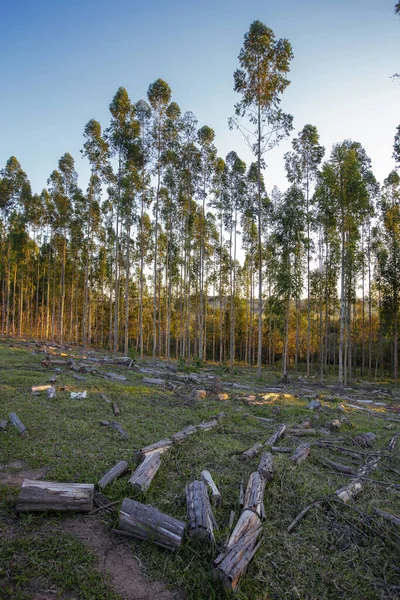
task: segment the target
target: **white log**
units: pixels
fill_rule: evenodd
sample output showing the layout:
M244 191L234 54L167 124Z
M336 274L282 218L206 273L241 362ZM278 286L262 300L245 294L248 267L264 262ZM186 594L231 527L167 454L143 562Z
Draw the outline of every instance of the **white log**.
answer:
M69 511L84 512L88 512L92 509L94 489L94 484L63 483L43 481L33 481L27 479L23 481L16 508L17 512Z

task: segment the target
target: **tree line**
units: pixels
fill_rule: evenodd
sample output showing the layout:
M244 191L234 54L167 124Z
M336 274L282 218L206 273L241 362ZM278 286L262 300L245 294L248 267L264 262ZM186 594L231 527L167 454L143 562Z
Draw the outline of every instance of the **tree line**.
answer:
M160 78L149 86L146 98L132 103L125 88L120 86L110 104L110 121L105 130L94 118L85 125L82 156L91 167L87 189L80 188L75 159L65 152L40 193L33 193L27 174L13 156L0 172L0 292L2 333L107 348L114 352L201 361L210 360L233 366L238 360L257 367L260 376L262 365L279 368L286 378L290 369L321 375L336 372L342 384L355 375L375 377L389 374L397 380L400 285L400 126L396 130L393 148L394 168L380 185L373 174L370 159L360 143L349 140L338 142L327 155L315 126L307 123L292 141L291 150L284 155L288 189L267 191L263 174L269 152L293 131L293 117L280 108L281 97L289 84L288 75L293 54L289 40L276 38L272 30L256 20L246 33L234 77L234 90L241 96L228 125L241 131L254 160L248 165L232 150L224 159L218 155L213 128L199 125L193 112L182 113L167 83Z

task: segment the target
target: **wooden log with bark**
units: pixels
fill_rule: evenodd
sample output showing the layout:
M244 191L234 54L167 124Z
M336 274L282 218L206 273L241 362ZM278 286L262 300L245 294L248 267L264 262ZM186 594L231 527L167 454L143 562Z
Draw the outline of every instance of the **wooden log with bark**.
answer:
M221 495L209 471L205 470L203 470L201 474L201 477L204 483L209 486L209 487L211 491L211 498L212 504L216 506L217 508L221 503Z
M317 430L316 429L308 428L292 428L286 430L286 434L290 435L299 436L312 436L317 434L322 432L317 432Z
M365 464L360 467L357 471L354 478L344 486L339 489L334 494L339 497L342 501L346 503L350 500L358 496L362 491L364 482L363 479L368 478L377 467L379 460L379 455L367 458Z
M259 442L257 442L250 448L241 454L241 459L244 460L248 460L252 458L258 454L261 450L263 448L263 444Z
M12 423L18 430L22 438L25 438L29 436L29 432L25 425L24 425L15 412L11 412L10 414L9 412L9 418Z
M218 424L218 420L214 419L213 420L203 423L199 424L197 427L198 430L205 430L205 431L213 428L217 426Z
M220 582L226 591L230 592L238 590L237 589L240 578L246 570L251 560L259 547L258 539L262 530L260 517L253 511L248 509L244 509L229 539L226 547L215 560L213 566L213 576L215 580Z
M214 543L215 539L214 534L214 529L217 529L217 525L213 515L207 491L207 487L203 481L195 481L185 486L185 490L186 498L189 536L199 541L209 541Z
M286 447L282 446L282 447L277 446L273 446L270 448L272 452L279 453L289 453L293 452L294 448L290 447Z
M146 457L143 461L137 468L134 472L129 480L129 482L133 487L135 489L142 492L146 492L159 469L161 464L160 452L156 452L148 455Z
M185 523L168 515L149 505L143 504L131 499L125 498L121 506L119 517L118 530L113 530L117 533L139 539L152 541L158 545L171 551L178 549L181 546L185 528Z
M261 518L265 519L265 513L263 499L266 485L267 481L260 472L256 471L251 473L246 490L244 502L244 509L250 509L256 512Z
M128 468L128 463L125 461L120 461L105 474L99 481L97 485L103 490L107 485L123 475L127 472Z
M187 426L187 427L173 435L171 438L174 444L180 444L185 441L187 437L191 435L197 431L197 427L196 427L192 425Z
M301 463L305 460L306 460L310 453L310 444L308 443L303 443L298 446L291 457L290 458L291 461L297 465Z
M155 453L159 453L161 454L167 451L172 447L173 443L172 439L166 438L160 441L153 444L147 446L134 453L134 459L137 463L143 460L149 455Z
M264 452L261 457L257 469L258 473L264 478L267 483L272 480L274 472L273 459L272 455L268 452Z
M22 484L21 490L16 507L17 512L69 511L84 512L90 512L92 508L94 491L94 484L63 483L31 480L25 479Z
M267 446L275 446L276 442L284 436L287 429L287 427L285 424L281 424L279 427L273 434L265 443L264 445Z

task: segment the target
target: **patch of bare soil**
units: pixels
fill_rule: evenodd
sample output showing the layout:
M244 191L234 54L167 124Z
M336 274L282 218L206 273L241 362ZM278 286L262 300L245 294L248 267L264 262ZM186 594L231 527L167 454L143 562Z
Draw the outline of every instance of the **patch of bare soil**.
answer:
M157 581L151 581L145 576L143 566L138 558L133 554L132 550L109 536L103 526L96 520L85 521L81 518L63 520L61 525L62 530L72 534L90 548L99 558L98 570L109 574L113 589L121 596L122 600L184 600L184 595L179 591L168 590L164 583Z
M0 484L12 487L20 487L24 479L41 480L45 478L49 470L48 467L44 467L32 470L26 462L17 460L4 465L0 465Z

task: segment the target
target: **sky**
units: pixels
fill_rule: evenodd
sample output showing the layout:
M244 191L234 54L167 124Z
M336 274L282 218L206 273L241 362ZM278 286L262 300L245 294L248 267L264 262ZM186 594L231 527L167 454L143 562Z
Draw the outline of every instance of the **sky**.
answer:
M395 166L391 154L396 127L400 124L400 80L394 81L389 77L400 70L400 18L394 14L395 0L241 0L112 0L35 0L0 1L0 169L11 155L16 156L30 179L34 192L40 192L61 156L68 151L74 156L82 188L86 186L89 170L85 160L81 158L84 125L93 117L107 128L110 119L108 107L119 86L125 86L133 102L145 97L149 84L161 77L171 86L173 98L183 111L190 110L196 115L200 127L206 124L215 130L219 155L223 157L233 149L249 164L252 158L239 132L229 130L228 121L240 96L233 91L233 72L239 66L237 57L251 22L258 19L274 30L277 38L289 38L294 54L289 78L292 82L282 97L282 108L294 116L294 136L307 122L316 125L328 157L333 144L348 138L360 142L370 157L376 178L381 182ZM276 184L283 190L287 187L282 156L290 147L290 138L268 154L265 180L268 191Z

